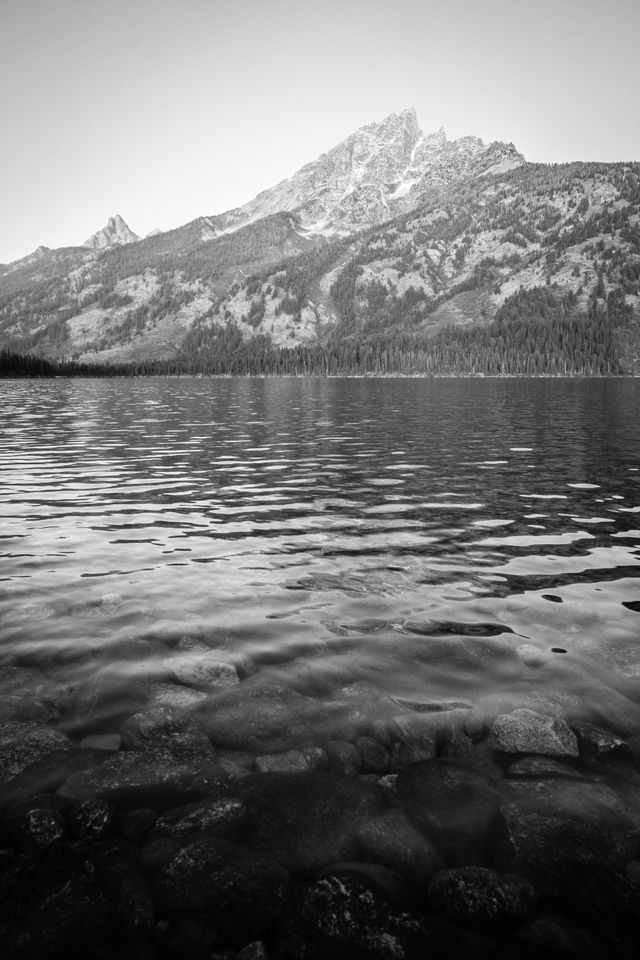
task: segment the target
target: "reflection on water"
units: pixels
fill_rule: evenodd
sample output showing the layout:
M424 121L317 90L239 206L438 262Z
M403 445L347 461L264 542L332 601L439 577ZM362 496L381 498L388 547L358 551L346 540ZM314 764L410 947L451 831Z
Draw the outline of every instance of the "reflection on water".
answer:
M168 640L225 648L246 673L268 671L329 703L348 685L364 680L391 697L474 699L488 692L517 686L577 688L593 675L640 682L640 653L635 652L639 625L640 387L633 381L180 380L5 382L0 385L1 463L0 617L3 662L43 665L48 683L82 681L108 664L124 685L136 676L133 706L149 694L142 681L162 680ZM113 710L93 711L70 700L61 716L71 729L111 729L123 704L114 699Z

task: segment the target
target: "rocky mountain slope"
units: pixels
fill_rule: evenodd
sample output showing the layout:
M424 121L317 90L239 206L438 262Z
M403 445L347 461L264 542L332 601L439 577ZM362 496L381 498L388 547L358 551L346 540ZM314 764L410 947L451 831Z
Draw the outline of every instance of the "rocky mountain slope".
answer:
M132 231L120 215L118 214L109 218L106 226L101 229L91 236L84 244L85 247L97 250L101 250L123 245L140 240L139 236Z
M493 143L487 146L481 139L471 136L448 142L444 129L426 136L421 131L414 109L407 109L380 122L366 125L315 161L306 165L290 178L262 193L249 203L224 215L215 225L224 229L282 210L288 210L296 215L302 227L313 233L346 235L386 220L395 214L412 208L426 191L462 179L470 179L482 173L504 171L518 166L525 161L512 144Z
M424 137L412 109L360 129L343 143L241 208L217 216L201 217L180 228L138 240L118 217L104 230L107 246L44 249L0 269L0 347L43 355L105 362L167 360L218 371L222 357L266 357L276 351L322 351L325 370L328 356L342 357L337 368L439 372L446 356L449 369L465 372L633 372L640 369L640 164L576 164L553 166L526 163L511 144L486 144L472 136L449 142L442 130ZM545 365L545 353L554 356L554 366Z

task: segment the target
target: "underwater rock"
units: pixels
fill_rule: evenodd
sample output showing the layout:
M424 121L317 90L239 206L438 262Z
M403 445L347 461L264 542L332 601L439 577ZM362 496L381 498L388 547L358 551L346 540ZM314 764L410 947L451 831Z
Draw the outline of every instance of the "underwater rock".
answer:
M325 960L328 956L336 960L353 960L359 958L370 960L404 960L409 957L429 956L430 938L426 928L421 920L397 908L370 883L366 883L364 876L357 879L343 875L328 876L300 889L294 899L287 907L278 925L273 943L275 960Z
M397 784L398 793L410 819L426 837L434 843L450 865L481 864L499 865L509 859L511 854L506 828L500 812L499 795L493 783L488 780L482 772L459 761L441 758L414 763L400 772Z
M207 652L194 652L181 654L164 660L164 664L177 680L184 684L196 686L216 686L221 687L234 686L240 682L235 665L229 660L224 651L207 650Z
M68 815L69 828L72 835L78 839L98 839L106 833L111 823L113 815L113 809L111 805L102 800L90 798L75 804L70 808Z
M201 838L181 849L158 873L153 882L154 898L163 912L170 916L188 917L212 927L225 940L231 943L246 944L248 940L259 939L273 924L284 905L289 890L290 882L287 872L276 862L240 846L223 840Z
M428 892L429 903L432 908L452 920L483 930L499 929L516 920L524 918L537 897L535 889L530 882L516 875L498 873L485 867L465 866L438 873L431 881Z
M120 750L122 743L122 737L115 732L110 734L94 734L83 737L80 742L80 748L96 750L112 753Z
M590 766L634 763L634 754L629 744L618 736L592 724L584 723L573 725L573 730L577 737L581 759Z
M564 761L541 755L533 755L519 758L510 764L508 768L508 776L514 778L527 778L539 780L551 777L562 777L570 779L582 779L583 775L579 770Z
M348 776L354 776L359 774L362 769L362 759L360 754L356 747L350 742L342 740L329 740L326 745L326 752L328 757L330 770L333 772Z
M381 743L373 737L362 736L355 741L355 747L360 756L362 772L366 774L373 773L380 775L384 775L389 771L390 757L389 750Z
M256 757L255 766L256 771L263 773L270 772L303 772L320 769L326 769L329 765L329 757L323 748L312 747L301 750L293 750Z
M496 749L510 753L542 754L548 756L562 756L575 757L579 756L578 742L575 735L564 721L556 717L543 715L523 707L507 714L501 714L496 717L491 728L491 740Z
M343 777L315 770L309 773L276 773L254 774L238 782L236 786L237 795L245 802L251 822L250 841L256 849L279 862L291 872L313 874L332 863L357 860L358 830L363 822L381 813L386 805L384 793L376 784L356 777Z
M0 723L0 784L7 783L27 768L58 751L71 750L74 744L66 735L52 728L43 726L36 722L8 720Z
M24 852L7 863L0 874L0 901L3 906L0 916L0 936L5 956L22 960L49 960L55 944L55 956L75 955L77 949L85 956L104 936L108 915L108 906L96 877L87 846L65 843Z
M216 748L254 751L258 753L280 752L315 740L315 732L306 721L317 709L317 705L311 700L280 684L264 681L259 674L242 683L211 697L208 710L203 715L201 721L203 728Z
M364 820L357 829L358 848L360 857L370 862L383 865L395 871L411 883L418 885L426 884L432 875L443 868L444 861L436 846L421 833L409 820L402 810L391 809L377 816Z
M634 855L640 835L640 823L634 821L633 807L626 803L609 787L603 783L571 780L556 777L539 781L504 780L500 785L501 809L513 849L515 868L527 876L542 877L551 884L569 882L586 863L601 862L620 867Z
M92 767L72 774L59 789L60 796L81 800L92 797L99 797L124 807L151 806L156 810L217 793L227 795L231 780L224 775L220 766L213 758L178 759L166 753L142 753L138 751L122 751L106 758Z
M165 811L156 821L151 837L166 836L181 839L190 833L206 831L217 836L224 836L243 826L247 819L247 809L241 800L231 797L211 798Z

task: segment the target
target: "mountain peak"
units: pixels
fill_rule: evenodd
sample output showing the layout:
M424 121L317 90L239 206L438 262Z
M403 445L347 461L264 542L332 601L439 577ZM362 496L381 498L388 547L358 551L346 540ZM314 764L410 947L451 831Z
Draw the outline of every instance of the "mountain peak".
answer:
M296 214L302 228L313 233L346 234L382 222L410 207L427 191L461 179L476 177L481 157L489 149L480 138L470 137L449 141L443 126L425 137L419 125L415 107L407 107L378 121L366 124L314 161L307 164L287 179L260 194L248 203L221 216L220 222L226 231L254 221L266 215L285 210ZM516 152L496 158L493 148L482 168L483 172L494 166L518 165L523 160Z
M120 214L117 214L108 218L107 225L91 236L83 245L93 249L105 249L137 241L141 238L131 230Z

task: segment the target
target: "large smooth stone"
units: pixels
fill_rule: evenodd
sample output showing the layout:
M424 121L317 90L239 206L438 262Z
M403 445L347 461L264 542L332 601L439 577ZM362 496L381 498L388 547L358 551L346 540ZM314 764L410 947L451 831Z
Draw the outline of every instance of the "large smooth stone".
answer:
M274 955L277 960L397 960L431 956L432 939L422 920L397 908L381 895L377 887L366 883L364 876L360 879L343 875L329 876L302 888L286 910L277 928L274 945Z
M499 864L508 860L511 854L505 825L500 812L499 796L493 783L489 782L479 771L470 768L461 761L446 759L419 761L403 770L398 775L397 790L410 819L436 846L450 865L479 864Z
M191 721L188 714L184 714L163 706L152 706L138 712L127 719L121 729L122 738L126 748L132 750L163 749L177 757L207 756L213 753L211 742L204 732Z
M626 803L609 787L603 783L571 780L556 777L539 781L505 780L500 786L502 799L501 808L515 856L515 869L529 876L540 876L553 885L555 881L567 884L587 864L602 863L612 868L620 867L633 856L640 838L640 818L632 806Z
M252 826L250 837L252 845L293 872L312 874L332 863L355 860L358 847L358 830L363 822L381 813L386 803L383 792L376 784L353 777L342 777L320 772L294 774L278 773L254 774L240 781L236 786L237 794L247 806Z
M466 719L466 733L475 740L492 727L493 722L498 715L511 713L515 710L527 709L539 714L560 719L574 718L584 712L577 697L568 694L546 693L535 691L510 691L486 695L476 701Z
M229 795L231 779L224 775L221 766L213 759L205 758L179 759L164 753L142 753L138 751L124 751L108 757L91 768L72 774L59 789L59 794L64 797L81 800L91 797L99 797L125 807L150 806L155 809L163 809L184 801L198 799L212 794Z
M31 721L18 721L10 720L0 723L0 784L7 783L27 768L58 751L72 750L73 743L66 735L58 731Z
M402 810L391 809L378 816L364 820L357 831L360 858L371 863L380 864L399 873L410 883L416 885L425 885L435 872L443 868L444 864L442 857L434 844L423 835L409 820Z
M548 756L576 757L580 755L576 736L564 721L552 716L546 716L524 708L506 714L498 715L494 720L491 731L492 744L498 750L510 753L542 754Z
M530 882L514 874L501 874L487 868L476 866L468 866L440 872L431 880L428 893L429 903L432 908L450 919L476 928L488 930L498 929L526 916L531 906L536 901L536 891Z
M201 838L184 847L158 872L153 883L154 898L163 912L172 917L189 917L215 929L224 940L241 945L252 939L258 939L273 925L282 909L289 890L289 875L280 865L241 846L224 841Z
M315 732L306 720L318 709L313 701L280 684L270 684L257 675L238 685L211 697L209 707L201 719L202 726L215 747L237 750L251 750L257 753L280 752L315 740Z

